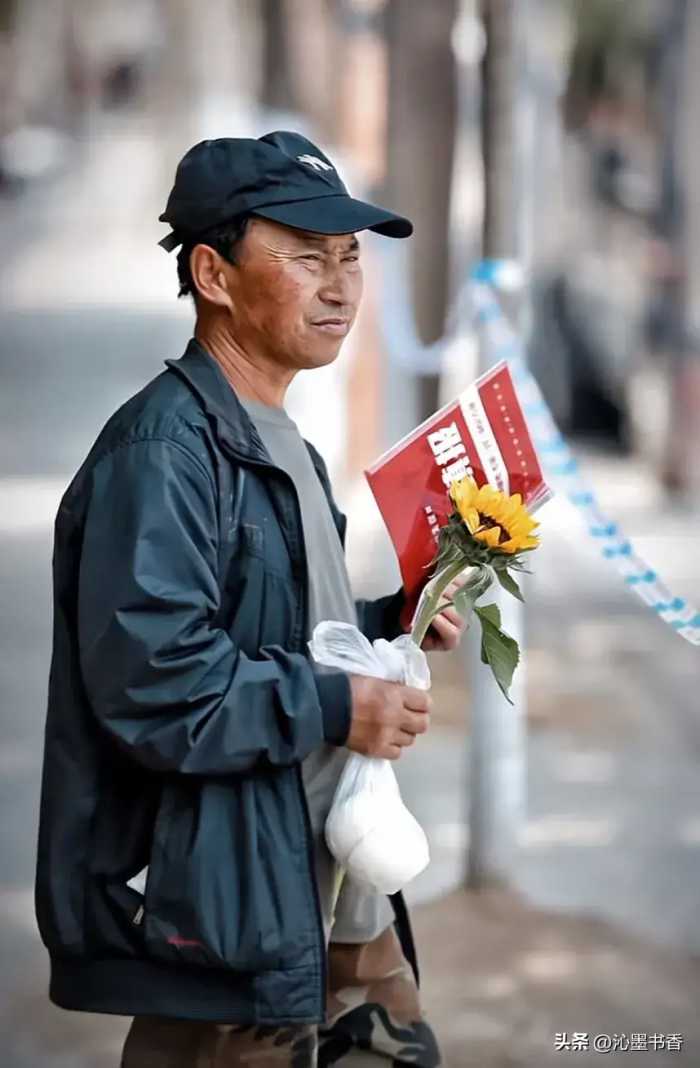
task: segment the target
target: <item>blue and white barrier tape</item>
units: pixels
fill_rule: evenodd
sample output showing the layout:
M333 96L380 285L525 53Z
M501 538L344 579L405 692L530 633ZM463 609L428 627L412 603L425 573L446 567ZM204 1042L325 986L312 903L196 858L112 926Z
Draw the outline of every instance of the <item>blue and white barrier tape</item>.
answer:
M521 342L504 314L493 287L513 288L523 281L512 261L484 260L474 266L469 280L458 294L448 320L448 328L442 338L428 346L422 344L417 334L412 312L406 255L399 242L383 242L381 248L384 261L384 313L381 318L382 330L391 361L398 367L425 374L439 372L445 350L463 336L467 327L475 327L483 332L494 363L504 359L509 363L532 435L548 476L558 485L581 514L590 534L599 544L603 557L614 562L626 585L664 622L691 644L700 645L700 613L684 599L673 595L653 567L637 554L618 526L602 512L594 492L581 475L578 463L560 432L535 379L527 367Z
M614 562L626 585L663 621L690 643L700 646L700 613L684 599L673 595L654 568L638 555L619 527L602 512L594 492L583 478L577 461L559 430L537 383L523 359L522 345L503 312L493 288L499 263L492 261L478 267L472 276L471 293L476 327L482 330L494 363L504 358L509 364L535 445L549 476L560 485L573 505L579 510L591 536L599 543L603 557Z

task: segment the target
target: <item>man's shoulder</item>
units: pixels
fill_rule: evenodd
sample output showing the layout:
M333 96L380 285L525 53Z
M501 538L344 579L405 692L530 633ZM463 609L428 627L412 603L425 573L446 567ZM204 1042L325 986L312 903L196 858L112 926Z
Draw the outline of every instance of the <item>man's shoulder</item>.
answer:
M197 397L179 377L165 369L122 404L106 421L67 490L64 500L83 497L89 485L91 472L109 457L118 457L123 450L133 446L141 447L148 442L170 442L173 446L190 453L205 469L210 470L212 434L207 417Z
M207 435L209 424L199 401L186 384L168 370L164 370L118 408L109 418L98 435L91 452L92 462L98 462L101 457L116 448L135 442L147 440L173 440L183 445L193 445Z

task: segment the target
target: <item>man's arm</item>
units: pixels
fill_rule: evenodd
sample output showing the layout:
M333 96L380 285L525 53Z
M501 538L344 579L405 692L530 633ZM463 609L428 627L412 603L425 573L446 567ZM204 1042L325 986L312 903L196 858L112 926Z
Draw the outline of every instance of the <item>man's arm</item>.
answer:
M375 600L359 600L355 601L357 611L359 628L370 641L380 638L392 640L405 632L399 618L405 599L403 588L400 588L396 593L385 596Z
M81 668L88 699L99 724L140 764L157 770L208 775L244 772L259 763L285 766L299 761L324 741L342 745L350 728L350 682L345 672L317 674L306 657L275 646L261 648L259 658L251 659L241 652L224 629L211 625L219 603L216 493L210 473L188 447L172 440L140 440L118 447L95 466L82 548L79 584L78 629Z

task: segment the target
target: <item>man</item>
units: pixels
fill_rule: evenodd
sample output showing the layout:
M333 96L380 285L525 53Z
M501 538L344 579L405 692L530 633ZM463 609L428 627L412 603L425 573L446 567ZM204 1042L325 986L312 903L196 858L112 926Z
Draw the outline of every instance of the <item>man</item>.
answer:
M274 133L258 140L228 139L200 143L183 158L163 217L174 229L161 245L177 248L181 293L194 296L197 326L186 352L110 418L63 498L55 524L53 641L37 874L37 918L52 961L51 998L64 1008L135 1016L123 1054L123 1068L199 1067L336 1064L364 1048L367 1057L428 1066L440 1063L436 1043L418 1005L413 948L405 908L345 882L332 924L334 870L322 829L347 751L395 759L427 729L431 699L414 688L320 668L309 659L306 642L323 617L358 623L369 639L398 635L401 592L374 602L353 602L343 556L345 518L335 506L323 460L303 439L282 405L295 373L332 363L354 320L363 286L356 232L369 228L396 238L410 235L411 224L392 213L350 198L327 156L298 134ZM454 648L461 634L461 618L447 605L425 648Z

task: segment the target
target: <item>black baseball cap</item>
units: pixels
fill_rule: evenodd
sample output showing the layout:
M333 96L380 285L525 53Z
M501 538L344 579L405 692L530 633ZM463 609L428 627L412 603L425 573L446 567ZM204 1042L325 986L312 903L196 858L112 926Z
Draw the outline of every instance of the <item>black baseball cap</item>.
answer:
M368 229L390 237L409 237L414 229L410 221L385 209L351 197L332 163L318 147L297 132L275 131L258 139L226 138L202 141L188 151L178 165L173 188L160 221L169 223L173 230L158 243L168 251L242 215L250 213L293 227L324 234L342 234Z

